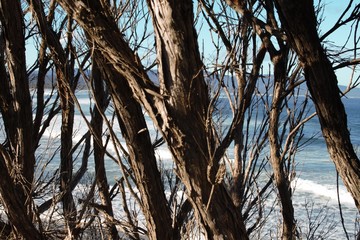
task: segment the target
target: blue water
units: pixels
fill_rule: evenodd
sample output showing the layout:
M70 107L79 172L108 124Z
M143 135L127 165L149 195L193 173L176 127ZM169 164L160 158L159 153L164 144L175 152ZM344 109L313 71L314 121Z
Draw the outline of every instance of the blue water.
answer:
M330 239L342 238L345 236L339 221L339 215L336 186L336 172L327 152L326 146L321 134L320 126L317 118L315 117L305 124L303 142L309 140L299 151L296 156L296 177L293 183L295 188L294 195L294 205L297 218L301 224L306 224L307 214L304 210L306 205L310 203L314 204L314 211L327 210L329 216L335 216L337 224L335 233L327 238ZM46 171L52 175L59 166L59 152L60 116L52 121L52 126L46 130L39 149L37 152L38 164L38 171L53 156L52 160L47 163ZM360 145L360 98L344 98L343 101L347 110L348 122L352 142L356 150ZM355 222L357 215L357 211L350 195L340 181L339 192L346 226L350 234L355 233ZM90 108L94 105L89 99L89 91L80 91L76 93L82 110L88 119L90 119ZM122 176L117 164L109 158L106 159L108 178L111 185ZM74 141L79 140L86 131L86 124L78 109L75 118L75 128ZM173 165L170 153L163 144L156 152L158 157L163 165L167 168L172 169ZM221 111L225 126L230 123L231 112L230 109L226 108ZM146 117L149 130L153 138L156 134L156 130L149 117ZM90 175L94 173L94 164L91 157L88 166L88 171ZM110 143L108 147L108 152L114 156L116 155L115 147ZM74 162L75 168L79 168L81 164L81 156ZM0 127L0 140L3 141L4 135L3 128ZM114 127L114 132L120 133L118 126L115 120ZM123 140L120 136L120 141L126 149L126 147ZM255 121L253 118L250 126L255 126ZM309 114L314 111L310 107ZM264 149L264 153L268 153L268 149ZM228 158L232 158L230 150ZM259 112L260 118L263 110ZM110 119L110 110L108 113Z

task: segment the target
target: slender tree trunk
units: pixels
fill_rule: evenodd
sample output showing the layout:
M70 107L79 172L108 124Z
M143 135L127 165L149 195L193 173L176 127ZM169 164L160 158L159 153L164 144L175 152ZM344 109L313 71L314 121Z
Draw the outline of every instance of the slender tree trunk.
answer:
M63 194L62 201L65 220L67 224L70 231L74 230L76 222L76 211L75 205L71 191L70 183L72 178L73 168L73 161L71 152L72 148L72 144L74 117L74 106L70 92L71 90L69 87L68 77L63 75L63 69L57 68L58 85L58 89L60 97L60 102L62 114L61 131L60 168L60 190Z
M94 137L94 158L95 164L96 182L99 192L101 202L104 207L106 212L110 217L114 217L112 204L109 192L109 187L106 174L105 167L104 155L105 151L102 142L102 131L103 121L101 112L105 111L107 104L106 95L103 81L101 77L101 73L98 67L95 59L93 57L92 74L92 83L95 97L97 104L94 108L94 112L92 120L92 125ZM108 232L108 239L111 239L115 240L119 239L119 235L115 225L111 223L110 219L106 219L106 224Z
M36 89L36 112L34 120L33 134L33 138L35 141L35 143L37 146L41 136L39 136L40 128L41 128L44 115L45 106L44 105L44 96L45 80L47 71L46 70L49 60L46 56L47 45L44 39L42 39L40 46L38 59L39 63L38 73L36 81L37 84Z
M103 124L103 120L102 115L106 109L108 105L108 101L107 96L108 93L105 89L104 83L101 71L98 65L98 60L94 57L101 54L97 53L92 56L92 75L91 82L97 104L94 108L92 120L93 133L94 137L94 158L95 164L96 182L98 189L100 197L101 202L107 215L111 217L114 217L113 209L106 172L105 167L105 160L104 156L105 152L105 148L102 142ZM117 230L116 225L106 216L105 222L108 233L108 239L116 240L119 239L119 234ZM89 43L90 47L94 47L96 46L91 46ZM97 48L94 50L98 52Z
M76 221L76 209L71 190L70 182L71 182L73 167L73 161L71 152L72 148L73 127L74 121L74 105L71 94L72 90L70 76L73 76L73 66L70 66L67 59L67 55L62 46L58 37L52 29L46 19L42 3L38 0L28 0L29 5L42 35L50 49L54 57L56 72L58 89L60 97L60 103L62 115L61 131L60 168L60 190L63 194L62 201L65 220L68 228L71 232L74 230ZM68 22L68 27L71 28L71 20L69 17ZM71 36L68 35L68 40L71 40Z
M150 239L172 239L173 235L171 223L172 223L170 212L164 192L160 174L158 169L154 151L150 137L140 104L138 104L134 98L126 80L107 64L107 62L101 55L97 55L96 58L102 70L110 92L123 136L127 144L131 167L133 171L142 201L141 205L147 224L148 235Z
M312 0L301 1L281 0L276 0L276 4L280 17L280 19L286 32L291 45L297 53L304 69L308 87L315 105L321 126L321 129L327 145L328 150L338 172L348 190L351 194L355 201L356 206L360 211L360 162L353 149L347 124L347 118L343 103L342 103L335 73L325 51L321 45L316 28L317 23Z
M295 226L294 210L292 202L292 196L290 184L284 161L281 157L279 138L279 120L281 112L281 105L283 101L283 95L285 90L286 76L287 50L282 50L282 54L274 58L273 57L274 69L274 86L271 110L270 109L269 126L269 132L268 134L270 147L271 163L274 173L274 179L281 205L281 210L283 222L282 225L283 226L282 233L282 239L287 240L295 239L296 225Z
M60 138L61 138L60 161L60 190L63 195L62 200L64 217L70 236L73 236L76 224L76 208L72 193L71 184L73 176L73 159L72 154L74 118L75 108L72 96L73 92L72 88L73 84L74 68L74 57L71 52L72 36L67 36L68 44L67 42L68 51L65 53L67 58L63 59L58 58L56 66L57 84L60 100L61 114L62 112L61 131ZM69 32L72 27L72 19L68 16L68 26ZM58 56L59 52L54 51ZM60 51L66 52L59 48ZM72 34L68 32L68 34Z

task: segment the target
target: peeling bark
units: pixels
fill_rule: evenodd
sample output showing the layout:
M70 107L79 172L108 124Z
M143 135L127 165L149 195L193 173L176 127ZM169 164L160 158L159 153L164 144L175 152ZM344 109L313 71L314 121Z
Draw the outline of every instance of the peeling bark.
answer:
M167 96L165 104L168 114L168 125L163 133L171 151L177 166L177 173L186 187L187 193L198 218L205 230L207 239L247 239L245 227L241 214L234 204L228 192L216 177L219 170L219 163L213 160L215 141L206 131L207 111L210 102L202 71L202 67L193 20L193 8L192 1L184 1L180 4L169 1L161 1L153 0L148 2L152 15L156 38L160 87L160 94Z
M3 117L7 141L4 145L0 145L0 167L1 171L0 176L0 193L2 204L4 205L6 214L14 227L14 233L16 237L23 238L28 237L32 238L43 239L42 235L36 227L36 220L31 196L33 187L33 178L35 162L34 150L34 142L32 138L32 108L28 80L26 72L25 47L23 15L19 1L0 1L0 18L2 29L0 36L0 49L1 53L0 62L0 110ZM5 59L4 50L7 54Z
M114 103L114 107L119 120L120 128L127 144L131 167L134 173L137 185L139 189L142 202L140 204L146 220L147 224L148 235L150 239L172 239L173 235L172 222L169 208L166 200L159 170L157 168L157 164L154 150L152 146L150 137L141 107L132 96L131 90L128 85L125 78L115 71L100 54L98 51L96 55L96 60L101 70L109 88L109 92Z
M303 66L308 87L314 102L321 126L322 133L326 142L328 150L337 170L345 185L355 201L356 206L360 211L360 161L355 153L350 139L350 135L347 124L347 118L343 103L341 101L339 89L337 85L337 78L319 38L316 27L317 20L315 14L312 0L302 1L302 2L287 0L276 0L276 6L279 13L280 19L287 34L292 48L296 51Z
M168 32L180 34L178 40L174 39L177 35L171 37L175 42L174 51L163 44L159 58L166 60L160 66L160 71L163 75L160 90L151 83L143 69L138 58L131 50L123 38L112 19L104 15L106 12L98 1L87 2L79 1L75 3L67 0L58 1L66 11L72 14L84 30L88 32L92 39L99 47L103 55L126 80L131 88L132 93L143 106L163 134L170 148L176 163L178 173L186 186L188 195L194 209L209 239L247 239L245 226L240 213L234 205L225 187L221 184L215 185L215 176L217 172L218 163L211 161L211 149L207 148L208 141L205 127L206 113L208 101L207 92L201 71L201 64L197 48L192 19L192 1L183 2L179 5L171 6L173 12L169 15L170 11L165 15L173 17L165 21L185 19L186 23L181 27L163 22L164 26L169 26ZM175 59L169 57L172 52L176 54ZM183 51L189 54L176 56ZM208 165L212 166L208 172ZM155 19L155 23L160 19ZM174 25L178 21L173 21Z

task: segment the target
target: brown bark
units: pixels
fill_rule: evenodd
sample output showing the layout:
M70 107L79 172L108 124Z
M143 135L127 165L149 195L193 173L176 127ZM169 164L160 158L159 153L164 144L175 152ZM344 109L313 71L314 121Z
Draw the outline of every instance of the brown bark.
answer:
M292 202L292 196L289 177L288 178L288 173L285 168L285 159L282 159L281 148L278 129L279 129L279 119L281 112L281 105L283 101L286 81L287 47L282 46L282 53L272 59L274 64L274 86L272 102L269 119L269 130L268 134L270 147L270 158L271 164L274 174L274 181L277 188L278 194L281 204L281 210L283 222L282 225L282 239L295 239L296 227L294 215L294 210Z
M75 109L72 95L74 94L72 87L74 72L74 57L72 52L66 54L68 59L64 61L63 59L59 58L57 60L58 64L55 64L56 70L58 91L60 96L60 103L62 116L61 127L61 133L60 138L61 138L60 161L60 191L64 194L62 200L63 208L63 212L68 229L71 233L75 230L76 220L76 208L71 189L71 183L73 175L73 158L72 154L74 118L74 114ZM72 36L68 36L68 41L67 45L68 51L71 51L71 46ZM72 19L68 17L68 26L69 32L72 27ZM59 55L60 47L58 50L53 52L54 54ZM68 32L68 34L72 34Z
M1 108L9 142L10 151L13 157L13 161L9 167L9 169L13 168L24 177L23 182L25 188L30 189L33 177L35 160L32 137L32 108L27 73L26 75L25 42L23 32L24 27L21 6L17 1L1 1L0 13L1 21L4 31L4 36L5 42L7 67L9 78L4 74L1 79L1 94L3 98L4 104Z
M139 183L147 183L139 185L141 193L144 198L143 209L148 222L149 229L149 233L152 239L169 239L171 235L171 220L169 211L166 207L166 199L164 195L160 180L160 176L156 176L158 172L156 164L155 157L147 131L142 130L147 128L145 121L139 117L133 117L141 114L143 119L141 107L139 105L134 107L130 106L128 109L127 102L134 102L131 91L125 88L127 84L120 75L120 80L111 73L110 75L116 89L121 89L121 91L112 94L118 100L114 101L119 112L124 115L125 120L120 121L132 125L128 128L125 127L123 132L129 131L125 135L132 150L133 165ZM66 59L58 40L49 27L43 20L43 12L41 3L36 0L30 1L35 14L34 15L37 20L40 29L55 57L54 59L57 67L58 81L58 87L62 94L63 127L62 132L62 139L66 139L69 135L71 131L72 107L69 85L66 81L67 77L67 69L64 63ZM71 177L71 156L66 155L70 146L71 140L62 142L62 164L61 169L69 171L62 171L62 177L61 190L65 192L64 203L65 218L68 214L68 223L75 222L72 216L74 207L72 198L69 192L69 181ZM118 94L122 99L123 103L119 103ZM135 110L137 114L133 114L129 112ZM102 65L107 66L106 61ZM136 162L141 163L138 167Z
M262 44L259 51L253 61L254 67L253 67L249 77L248 84L246 89L239 89L240 95L239 99L242 99L239 105L240 105L237 115L236 126L229 135L229 139L234 139L234 168L232 189L232 198L236 206L242 208L243 206L243 202L245 186L246 178L250 176L245 176L245 165L244 167L245 160L243 156L244 147L244 131L243 127L245 116L247 111L251 105L251 101L259 75L260 68L265 56L266 52L266 48ZM244 60L242 72L246 73L246 57ZM239 81L246 81L246 74L241 76L242 80ZM228 148L229 142L226 146L222 146L222 150Z
M93 129L94 141L94 158L95 164L96 182L99 192L101 202L105 209L104 209L108 216L112 217L114 216L113 211L112 204L109 192L109 187L106 174L105 167L104 155L105 151L104 147L102 143L102 137L103 125L102 112L106 109L107 101L103 81L101 77L101 73L96 63L96 59L93 59L92 72L92 83L95 97L97 104L94 108L94 112L91 124ZM106 219L106 223L108 232L108 239L112 239L115 240L119 239L119 235L115 225L111 221L110 219Z
M7 140L6 144L0 146L0 165L1 170L0 193L2 202L5 208L6 213L13 227L15 235L20 238L25 237L35 237L40 239L43 237L36 228L35 223L33 203L31 196L34 172L35 159L34 154L34 146L32 136L32 108L27 75L26 72L25 49L24 30L23 15L19 1L0 1L0 17L2 28L1 36L0 79L0 110L3 118ZM6 59L7 69L5 63L4 49L6 52Z
M150 239L173 239L172 222L170 212L164 192L159 171L157 165L155 154L152 146L150 137L140 104L138 104L134 98L126 80L111 67L98 51L96 57L96 61L99 65L102 71L108 86L112 98L122 134L125 139L127 144L131 167L139 190L142 202L140 204L146 220L147 224L148 235Z
M303 66L307 83L309 89L315 105L321 126L321 129L327 145L328 150L339 174L348 190L351 194L355 201L356 206L360 211L360 171L360 162L354 151L353 147L351 143L349 131L347 125L347 118L345 110L340 97L340 93L337 84L337 78L325 51L322 46L316 28L317 23L312 0L300 1L302 2L287 0L277 0L276 3L280 18L288 37L292 48L296 51Z
M166 138L176 162L178 172L187 188L187 193L200 221L204 227L209 239L219 238L238 239L247 239L246 231L240 212L236 210L227 191L222 184L215 186L208 180L214 181L218 163L212 163L208 152L205 125L205 118L208 101L207 91L201 72L201 64L198 54L192 19L192 1L183 2L177 7L171 5L174 15L167 11L163 19L155 19L155 25L157 20L168 21L164 27L168 27L172 34L176 31L180 34L171 36L173 45L161 41L156 44L165 44L157 51L163 51L158 58L165 61L159 66L162 73L161 92L151 83L143 69L138 58L131 50L123 38L112 19L104 15L104 10L97 1L86 2L82 1L74 2L66 0L58 1L66 11L73 14L75 18L81 26L99 46L104 57L111 62L118 73L125 77L131 89L132 93L148 112L150 116ZM180 51L189 54L175 56L175 60L167 54L173 52L177 55ZM176 24L178 20L184 25L178 29L173 29L180 26L168 25L171 21ZM208 177L208 166L209 162L213 166ZM210 193L213 186L214 190L210 198ZM186 42L190 45L182 46ZM174 47L174 51L170 48Z
M42 126L42 119L43 121L45 107L44 102L44 94L46 71L47 66L49 62L49 60L46 56L46 52L47 48L45 41L46 40L42 40L40 46L38 58L39 63L38 74L36 81L37 81L36 92L37 93L36 98L36 112L34 120L33 133L33 139L36 140L35 145L38 145L41 135L39 134L41 126Z
M120 239L119 234L117 230L116 225L111 221L114 216L113 209L106 172L105 165L105 160L104 156L105 152L105 148L102 142L103 125L103 121L102 116L104 112L108 105L107 92L105 89L104 82L102 76L101 71L98 65L95 56L100 54L99 53L92 56L92 75L91 82L94 93L96 104L94 108L91 125L93 129L94 149L94 156L96 179L96 183L98 188L100 199L106 213L105 221L108 239L116 240ZM90 47L96 47L91 45L91 43L89 43Z
M208 239L247 239L245 227L240 211L236 207L224 186L216 176L219 170L219 163L213 159L215 140L212 136L208 134L206 122L211 120L207 118L207 110L210 103L207 87L204 80L201 61L197 43L197 38L194 27L193 5L191 1L182 1L181 4L168 1L161 1L153 0L148 2L153 19L153 23L156 35L156 41L160 87L160 93L167 97L165 104L168 114L168 125L163 133L175 160L177 173L186 187L187 193L197 216L204 228Z
M69 227L69 230L74 230L76 218L75 205L71 191L70 183L72 178L73 169L72 148L72 142L74 118L74 107L70 91L72 91L68 88L69 84L67 81L68 77L64 76L62 71L58 67L57 71L58 85L58 89L60 97L60 103L62 116L61 129L61 138L60 161L60 191L64 194L62 198L63 207L64 215L66 222Z
M243 1L233 0L225 0L234 10L243 15L245 19L253 24L253 27L269 54L274 66L274 86L272 102L269 119L269 130L268 135L270 147L270 160L272 168L274 172L274 181L278 191L278 195L281 203L281 208L283 221L282 238L285 239L295 239L296 227L292 202L290 182L284 163L285 159L282 159L281 148L278 129L279 127L279 119L281 111L281 105L284 99L287 70L288 54L288 47L284 41L283 33L278 32L279 27L277 25L274 10L274 5L272 1L265 1L264 4L267 16L266 23L254 16L250 8L251 4ZM270 39L274 36L280 49L278 51Z
M75 205L71 191L70 182L71 182L73 167L73 161L71 152L72 150L72 141L74 117L74 104L72 100L72 92L70 76L73 76L74 59L68 62L66 53L62 47L59 38L52 29L48 22L46 20L42 3L38 0L28 0L34 18L35 18L40 31L54 57L53 58L55 64L58 90L59 92L62 117L61 130L60 169L60 190L63 194L62 201L65 220L68 226L68 230L73 231L75 227L76 215L76 210ZM68 47L71 48L71 33L68 34ZM69 17L68 22L68 28L71 28L71 20Z
M24 200L21 193L19 193L19 188L16 187L13 181L13 179L10 175L7 167L5 162L12 161L10 155L6 153L6 150L0 144L0 190L1 200L4 207L7 215L12 226L15 231L15 238L32 239L45 239L45 238L36 227L33 222L32 216L28 213L26 204L24 206Z

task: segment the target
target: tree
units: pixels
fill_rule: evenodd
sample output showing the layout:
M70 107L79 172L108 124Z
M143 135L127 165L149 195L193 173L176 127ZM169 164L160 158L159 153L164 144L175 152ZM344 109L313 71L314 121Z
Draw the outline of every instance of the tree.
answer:
M283 1L217 1L199 0L197 6L189 0L179 2L154 0L140 1L110 1L104 0L82 1L56 0L49 1L30 0L26 1L2 1L0 6L4 40L1 69L0 108L7 140L0 148L1 179L0 192L9 222L3 224L13 231L16 237L37 239L54 236L76 238L98 233L87 230L105 223L104 236L110 239L119 239L119 232L132 239L140 239L142 233L151 239L176 239L197 237L196 228L205 239L245 239L261 237L268 219L275 207L265 207L274 192L279 201L281 214L279 235L284 239L295 239L300 229L294 211L291 183L295 175L295 157L302 139L304 123L313 116L307 113L308 98L299 98L299 87L306 81L317 110L329 151L340 174L357 203L358 159L352 148L346 123L346 114L342 105L334 71L317 34L317 20L312 0L302 4ZM58 115L60 116L59 166L53 177L44 177L45 171L37 177L35 165L45 132ZM39 36L38 59L32 68L26 70L25 55L25 42L28 36ZM76 91L79 79L84 80L91 95L91 114L87 116L79 102ZM205 58L198 41L204 23L208 27L215 55L210 61ZM169 149L175 169L162 169L156 151L162 145ZM81 183L90 159L94 159L95 175L81 197L75 189L84 187ZM113 159L118 165L121 178L111 187L108 182L106 159ZM46 73L55 69L55 96L44 99ZM36 99L32 107L28 79L37 70ZM83 117L85 133L76 141L76 110ZM349 17L328 32L334 31L345 22L358 22L359 5L355 5ZM42 227L53 221L52 212L59 210L61 230ZM121 198L125 218L117 218L113 203L113 198ZM151 119L159 136L154 136L147 122L147 116ZM358 60L340 63L338 67L357 64ZM27 31L10 31L12 24ZM81 166L76 170L76 162L81 154ZM109 153L109 142L114 146L114 154ZM41 218L45 212L50 212L48 220ZM135 207L129 211L128 197ZM334 105L340 114L334 119ZM23 26L27 19L33 19L28 26ZM17 209L14 202L26 207ZM22 106L21 111L16 110L16 103ZM42 167L47 169L50 157ZM227 129L221 124L228 120ZM271 59L267 66L267 53ZM31 112L36 109L34 120ZM183 189L186 197L181 198Z
M341 101L341 94L337 86L337 78L332 65L327 56L325 51L321 45L321 41L318 35L316 25L316 18L313 5L313 1L307 1L302 4L289 3L291 1L276 1L276 5L285 31L294 50L296 51L303 66L307 84L314 101L321 126L322 132L327 144L328 150L339 174L347 188L354 198L356 206L360 211L360 192L357 186L360 184L360 162L351 144L350 135L347 124L347 116L343 105ZM359 5L356 5L349 19L356 19L360 16ZM351 7L352 1L349 4Z
M0 155L1 173L2 177L0 191L3 203L7 211L10 221L14 222L16 235L24 236L26 235L31 238L42 239L42 233L37 230L32 218L34 218L33 211L34 204L31 195L31 190L34 174L35 157L34 154L34 141L32 141L32 120L31 101L29 89L29 84L26 72L25 55L25 43L23 33L24 23L22 17L18 17L22 14L20 3L16 1L12 2L2 1L0 9L0 18L2 25L0 40L1 42L1 85L3 86L0 91L1 99L0 109L6 130L7 139L7 143L0 147ZM12 12L7 10L12 8Z
M272 43L268 40L271 35L275 36L280 47L280 63L284 47L283 43L289 43L291 47L297 54L303 69L309 90L314 101L321 126L323 135L326 141L329 152L339 174L343 180L348 190L352 195L359 210L359 198L358 187L360 174L359 170L360 162L352 146L348 129L346 115L343 105L341 101L340 92L337 86L337 79L332 66L322 46L317 31L317 17L314 9L314 5L313 1L306 1L306 3L296 3L289 1L265 1L265 6L268 16L274 16L274 2L282 24L280 28L273 17L268 18L267 24L258 19L254 18L244 2L227 0L226 2L238 12L243 15L257 27L263 31L257 32L262 39L273 51ZM288 195L282 203L284 213L291 215L287 217L284 216L284 221L288 220L291 222L284 224L284 233L283 238L288 239L292 238L294 233L291 198ZM279 192L284 194L289 190L289 186L276 163L281 161L274 161L280 153L273 155L273 165L275 176L279 174L279 180L275 180L278 184ZM359 18L359 6L358 4L348 18L342 22L339 20L331 31L339 27L346 22ZM270 137L274 139L271 133L276 129L276 121L269 131ZM352 63L345 63L344 66L359 62L355 59ZM352 0L348 5L347 12L352 4ZM279 94L274 94L275 98L281 95L281 90ZM271 149L276 152L279 148L275 147ZM281 185L285 185L283 191L280 190ZM275 73L275 88L277 83ZM279 82L279 89L283 83ZM286 211L284 206L289 206ZM280 32L282 28L285 32ZM275 114L276 119L279 114ZM275 61L279 61L278 57Z

